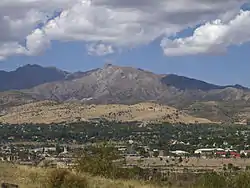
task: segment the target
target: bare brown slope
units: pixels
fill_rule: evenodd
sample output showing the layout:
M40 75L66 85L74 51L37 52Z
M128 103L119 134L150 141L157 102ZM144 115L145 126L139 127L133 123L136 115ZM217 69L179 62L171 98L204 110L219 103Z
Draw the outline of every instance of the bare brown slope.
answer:
M45 123L45 124L65 122L84 121L94 118L105 118L109 120L124 121L147 121L154 122L158 121L162 122L179 123L211 123L209 120L201 118L195 118L177 110L171 107L160 105L152 103L141 103L133 105L119 105L115 104L105 105L83 105L76 103L61 103L63 104L47 101L42 102L32 103L8 109L0 118L1 122L13 124L36 123Z

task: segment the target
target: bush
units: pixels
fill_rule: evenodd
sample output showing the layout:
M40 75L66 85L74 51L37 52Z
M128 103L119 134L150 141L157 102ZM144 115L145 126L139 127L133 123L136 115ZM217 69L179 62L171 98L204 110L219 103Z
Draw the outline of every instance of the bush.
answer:
M232 165L234 164L230 163L228 165L228 170L232 170L234 166Z
M144 180L146 181L150 179L153 181L160 181L166 177L162 178L161 174L152 170L147 169L143 169L139 167L127 168L123 168L113 163L113 160L119 158L114 149L110 148L91 148L91 150L84 153L82 155L79 159L78 162L77 168L78 172L86 172L94 176L102 176L106 178L117 179L127 179L140 180Z
M81 172L87 172L93 175L97 176L112 177L113 174L116 169L115 170L115 166L112 161L118 158L118 156L114 149L112 148L90 148L90 150L83 153L80 157L78 161L77 170Z
M201 179L196 182L194 188L249 188L250 186L250 173L246 173L232 174L232 173L224 175L220 174L212 173L208 173L210 174L203 175Z
M79 175L79 176L70 172L66 170L60 170L59 169L52 171L52 172L49 176L47 182L47 188L86 188L88 187L87 180L83 177Z
M69 173L68 171L64 170L54 170L50 175L48 179L48 188L61 188L64 182L65 178Z
M233 179L232 187L237 188L249 188L250 186L250 174L248 173L242 173L238 175Z
M208 174L203 175L200 180L199 179L195 186L195 187L202 188L226 188L228 187L227 184L228 183L226 177L222 175L220 175L216 173L206 173Z
M69 174L71 175L66 176L64 183L63 188L87 188L88 186L87 180L84 178L80 176L78 176L74 174Z

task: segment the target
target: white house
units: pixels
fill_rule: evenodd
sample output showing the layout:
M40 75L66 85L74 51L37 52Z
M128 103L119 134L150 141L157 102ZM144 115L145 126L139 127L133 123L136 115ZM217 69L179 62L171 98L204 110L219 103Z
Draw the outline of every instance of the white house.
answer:
M225 150L221 148L201 148L203 149L198 149L193 152L196 154L201 154L215 152L224 152Z
M170 153L178 155L183 155L190 154L188 152L179 150L175 150L177 151L170 151Z

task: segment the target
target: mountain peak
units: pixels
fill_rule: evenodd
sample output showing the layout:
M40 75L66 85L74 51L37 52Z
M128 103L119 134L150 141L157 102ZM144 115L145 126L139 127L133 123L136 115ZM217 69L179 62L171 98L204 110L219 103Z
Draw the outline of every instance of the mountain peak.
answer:
M16 90L25 89L29 89L35 86L49 82L59 81L64 80L66 75L68 73L55 68L48 68L35 64L28 64L18 68L14 71L8 72L0 72L0 91ZM8 82L5 81L7 80Z
M193 90L199 90L206 91L219 89L232 88L244 90L245 90L249 89L238 84L234 85L221 86L209 83L199 80L193 78L189 78L184 76L179 76L174 74L170 74L163 77L162 80L166 85L173 86L176 88L183 90L188 90L186 89Z
M31 69L41 69L45 68L41 66L36 64L27 64L25 65L20 67L15 70L17 71Z
M232 86L233 88L246 90L247 88L248 90L248 88L238 84L236 84Z
M105 69L113 66L113 64L109 63L105 63L103 68Z

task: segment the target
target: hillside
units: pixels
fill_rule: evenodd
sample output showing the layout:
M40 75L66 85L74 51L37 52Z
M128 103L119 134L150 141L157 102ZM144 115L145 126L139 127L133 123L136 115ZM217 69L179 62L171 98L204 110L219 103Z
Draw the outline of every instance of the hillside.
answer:
M248 89L243 87L239 89L239 86L218 86L187 78L183 79L184 77L167 75L165 76L160 75L140 69L128 67L121 67L109 64L100 69L98 69L82 76L76 79L43 84L33 88L28 91L34 94L45 100L68 101L76 100L86 102L86 98L89 103L102 104L109 104L113 103L124 104L134 104L139 102L154 101L164 104L176 105L189 103L190 104L197 100L202 101L224 101L247 100L250 98L250 93Z
M212 84L199 80L182 76L171 74L162 78L162 80L166 85L171 86L175 86L173 87L183 90L187 90L185 89L192 90L197 90L208 91L212 90L221 89L231 88L247 90L248 88L245 87L240 85L235 85L221 86Z
M5 110L12 106L47 100L63 103L74 102L84 104L125 104L129 105L144 102L153 102L164 105L172 106L193 116L206 118L215 121L240 121L250 117L249 103L250 99L250 91L248 88L238 85L221 86L194 79L176 75L161 75L140 69L129 67L122 67L110 64L106 64L103 68L91 70L86 72L82 72L70 73L53 68L39 68L35 65L29 65L19 69L24 69L26 76L24 79L13 77L17 85L22 85L17 82L26 82L26 77L30 80L34 73L28 72L34 69L46 71L43 73L37 73L38 78L34 79L33 86L29 85L20 87L26 89L14 91L6 91L0 94L0 108ZM216 102L216 113L211 113L207 110L212 108L209 102ZM48 70L53 70L55 78L50 78ZM43 82L39 81L39 75ZM44 80L45 76L49 79ZM13 72L20 72L19 70Z
M15 107L12 107L2 113L0 117L0 122L12 124L37 123L45 123L45 124L66 122L85 121L97 118L104 118L108 120L123 121L144 121L154 122L187 123L212 123L208 120L203 118L195 118L184 113L174 108L166 106L156 104L152 103L141 103L133 105L122 105L118 104L102 105L84 105L77 103L59 103L48 101L42 101L44 102L31 103Z
M45 168L34 167L14 165L9 164L5 163L0 163L0 182L9 183L17 185L21 188L171 188L217 188L249 188L249 181L250 175L248 171L240 173L234 172L227 174L208 173L203 175L186 173L180 174L170 174L167 178L166 182L161 180L155 181L136 180L116 179L110 179L102 177L95 176L85 173L78 173L70 170Z
M52 178L51 176L53 169L46 168L48 169L42 168L32 167L13 165L4 163L0 163L0 182L6 182L19 185L22 188L52 188L49 182L53 180L53 176ZM68 188L75 188L79 187L84 188L133 188L161 188L154 185L146 184L146 182L133 181L123 180L112 180L99 177L94 177L87 175L71 173L71 176L66 180L71 181L72 185ZM83 185L74 186L73 182Z
M0 91L17 90L24 89L28 89L41 84L56 81L63 80L68 73L64 71L59 70L55 68L45 68L38 65L26 65L26 66L18 68L17 70L9 72L4 71L0 71Z

